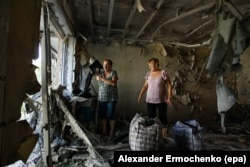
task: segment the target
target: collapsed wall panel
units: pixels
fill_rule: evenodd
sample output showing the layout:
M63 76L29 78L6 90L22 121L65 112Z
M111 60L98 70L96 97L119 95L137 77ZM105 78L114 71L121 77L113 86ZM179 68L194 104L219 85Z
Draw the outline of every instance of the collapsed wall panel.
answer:
M32 147L26 152L26 156L22 156L18 151L23 143L34 137L30 128L27 123L16 122L20 119L21 113L21 106L26 97L26 93L33 93L40 90L40 84L38 83L34 74L34 69L32 65L32 59L37 58L39 39L40 12L41 6L41 0L36 1L30 0L19 1L17 0L6 0L0 2L1 9L0 13L0 34L3 34L4 39L0 41L3 45L0 46L0 59L5 60L0 63L3 68L1 68L1 76L5 79L2 83L3 95L1 99L1 108L0 112L1 122L4 126L1 126L0 140L1 144L0 148L1 152L0 156L1 166L7 165L21 159L25 161L28 155L32 151Z

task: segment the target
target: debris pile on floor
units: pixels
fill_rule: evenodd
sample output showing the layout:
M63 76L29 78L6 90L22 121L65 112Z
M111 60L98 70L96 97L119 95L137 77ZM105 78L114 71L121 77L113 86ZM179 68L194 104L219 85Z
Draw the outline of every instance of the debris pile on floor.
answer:
M61 96L57 94L53 94L52 98L53 110L51 117L50 130L51 128L51 157L53 162L53 166L57 167L61 166L68 167L66 166L97 167L101 166L104 167L108 167L113 165L114 151L118 151L122 150L131 151L129 144L129 130L130 122L127 120L117 120L116 132L112 138L105 137L99 134L97 130L89 129L86 126L79 123L70 110ZM249 116L244 116L239 119L239 116L232 119L235 121L227 122L227 133L222 133L218 118L216 125L214 121L204 127L204 151L250 151L250 120ZM42 156L42 152L43 144L41 123L42 113L41 111L37 112L36 111L27 113L27 119L35 133L39 134L40 137L38 142L25 165L21 160L9 166L16 166L25 167L37 165L41 165L44 166ZM169 127L168 133L168 137L163 139L159 138L159 145L160 151L180 151L185 149L177 145L174 139L172 126ZM241 112L245 114L249 112Z

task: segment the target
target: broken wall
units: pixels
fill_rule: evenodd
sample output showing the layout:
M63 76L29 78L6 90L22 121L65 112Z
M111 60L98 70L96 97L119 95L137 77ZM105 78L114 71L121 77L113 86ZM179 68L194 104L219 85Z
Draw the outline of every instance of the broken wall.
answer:
M241 104L249 107L250 105L250 91L249 87L250 79L250 64L249 60L250 48L249 46L243 53L241 56L240 62L242 65L242 70L237 76L237 87L239 103Z
M19 121L21 114L21 106L26 97L26 93L33 94L40 90L40 86L37 82L34 70L36 69L32 65L32 59L37 57L38 53L39 35L40 12L41 8L41 1L25 0L26 1L10 0L0 1L0 34L1 38L0 43L0 67L1 84L0 117L0 122L1 126L0 133L0 166L4 166L17 160L21 159L24 161L29 157L27 157L32 150L38 136L32 134L32 130L27 122L23 121Z

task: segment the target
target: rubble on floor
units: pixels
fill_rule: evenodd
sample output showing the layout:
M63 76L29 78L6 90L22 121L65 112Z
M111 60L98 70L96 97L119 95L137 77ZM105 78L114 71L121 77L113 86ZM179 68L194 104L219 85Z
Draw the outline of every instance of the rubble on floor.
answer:
M104 166L108 167L113 165L114 151L131 151L129 144L129 122L125 120L117 120L117 125L116 132L112 138L105 137L98 133L98 131L91 131L77 121L70 113L70 112L57 95L56 96L58 111L65 113L61 113L53 124L52 130L53 132L51 145L53 166L57 167L78 166L85 167L83 166L93 167ZM250 151L250 119L247 117L236 122L227 122L227 133L222 133L219 120L216 124L212 122L204 127L204 144L205 146L203 151ZM32 126L37 134L38 133L41 137L25 165L21 160L12 165L9 165L10 167L15 166L25 167L38 165L44 166L42 159L42 131L39 127L39 121L42 116L41 111L40 114L33 114L31 115L37 119L30 119L32 122L37 124ZM165 139L159 139L159 145L160 151L183 151L184 149L178 146L175 142L173 136L173 130L171 125L168 131L168 137Z

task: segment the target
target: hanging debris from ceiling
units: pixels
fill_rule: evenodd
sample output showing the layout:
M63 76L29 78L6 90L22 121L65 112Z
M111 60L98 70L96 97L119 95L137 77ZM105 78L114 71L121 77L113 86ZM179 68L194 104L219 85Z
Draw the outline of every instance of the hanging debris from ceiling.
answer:
M239 72L242 67L240 64L240 57L249 44L249 40L250 34L246 29L243 24L242 15L237 8L227 1L221 1L223 0L217 2L217 25L212 36L213 40L212 45L212 50L209 57L206 68L208 73L207 77L211 77L215 74L217 74L218 79L216 87L217 101L218 111L221 117L221 124L222 132L225 133L226 129L224 124L225 114L237 101L237 100L233 93L223 82L223 78L226 71L235 71ZM229 11L225 10L225 7L228 7Z
M225 60L230 61L231 66L228 68L232 68L232 66L236 64L238 65L240 60L240 56L248 46L249 45L250 33L246 30L246 26L245 28L243 22L245 21L237 19L237 16L233 16L234 12L229 11L224 11L222 7L224 3L220 2L218 7L217 18L217 25L212 35L212 50L209 57L206 67L208 73L208 77L211 77L220 70L223 66L223 64L227 61ZM229 53L232 52L233 54ZM228 57L231 56L232 54L232 57Z
M141 0L136 0L137 8L140 13L144 11L145 12L146 11L142 5L141 2Z

